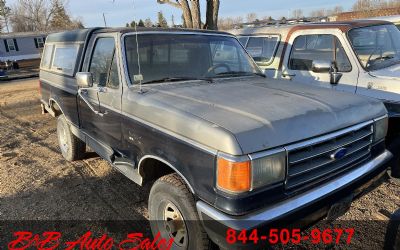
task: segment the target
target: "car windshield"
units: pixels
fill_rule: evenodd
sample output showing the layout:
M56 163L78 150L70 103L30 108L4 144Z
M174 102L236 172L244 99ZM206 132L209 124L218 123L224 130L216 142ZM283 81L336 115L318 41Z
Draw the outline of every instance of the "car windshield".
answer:
M357 28L349 31L349 38L360 61L364 68L369 71L376 70L388 67L398 63L400 63L400 44L397 42L400 41L400 32L395 25L380 25L376 26L373 26L361 28Z
M155 34L139 34L136 41L136 35L128 35L125 39L125 46L128 71L132 83L137 83L142 79L143 84L153 83L167 81L205 79L209 79L223 77L234 77L256 75L260 75L261 73L257 66L236 39L228 36L200 34L178 34L159 33ZM136 44L140 45L138 50Z

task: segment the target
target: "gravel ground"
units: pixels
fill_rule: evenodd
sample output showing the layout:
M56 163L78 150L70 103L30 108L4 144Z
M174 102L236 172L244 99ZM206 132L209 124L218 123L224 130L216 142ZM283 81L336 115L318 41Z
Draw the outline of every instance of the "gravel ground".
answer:
M108 163L101 159L94 153L88 153L86 159L72 163L65 161L59 151L56 136L56 120L49 115L42 115L40 111L37 79L24 80L0 83L0 220L139 220L147 218L147 199L148 193L113 169ZM373 220L387 221L390 214L400 207L400 182L393 179L387 179L383 184L354 202L350 210L333 224L338 225L347 221L373 222ZM355 239L355 244L359 246L371 241L368 246L381 248L383 240L383 231L377 231L370 232L362 239Z

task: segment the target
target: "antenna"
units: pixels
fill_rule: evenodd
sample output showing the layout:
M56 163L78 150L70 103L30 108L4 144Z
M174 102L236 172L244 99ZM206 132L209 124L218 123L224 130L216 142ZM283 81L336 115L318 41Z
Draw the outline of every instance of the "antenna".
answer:
M142 86L143 76L141 73L140 57L139 50L138 36L137 27L136 17L134 13L133 17L134 21L135 36L136 40L136 45L138 65L138 75L136 75L134 76L134 80L139 81L139 93L143 93ZM132 0L133 8L135 11L135 0Z
M105 18L105 14L103 11L103 18L105 27L107 27L106 16Z
M142 86L143 76L141 73L141 67L140 60L139 47L138 38L137 25L135 13L134 11L133 15L134 27L135 31L136 49L137 54L138 70L138 75L134 75L134 81L139 81L139 93L144 93L142 89ZM132 0L133 9L135 10L135 0ZM113 3L115 3L115 0L112 0Z

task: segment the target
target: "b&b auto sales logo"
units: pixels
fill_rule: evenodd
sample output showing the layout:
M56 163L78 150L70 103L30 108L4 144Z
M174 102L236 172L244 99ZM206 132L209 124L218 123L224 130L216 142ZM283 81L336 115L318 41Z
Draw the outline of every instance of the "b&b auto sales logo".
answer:
M58 232L45 232L41 234L34 234L31 232L22 231L13 233L14 238L7 244L8 250L26 250L30 249L45 250L63 249L68 250L78 249L85 250L109 250L113 249L126 250L167 250L171 249L173 243L173 239L165 239L161 237L159 232L154 239L147 238L141 233L129 233L126 238L118 242L106 234L104 234L100 237L96 237L89 231L74 241L63 242L62 237L62 233Z

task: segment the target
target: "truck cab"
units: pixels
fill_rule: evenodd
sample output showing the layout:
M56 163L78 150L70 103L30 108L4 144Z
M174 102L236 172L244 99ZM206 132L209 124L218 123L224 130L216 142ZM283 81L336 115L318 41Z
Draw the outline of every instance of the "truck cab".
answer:
M357 21L317 23L255 27L232 30L231 33L237 35L239 39L265 74L272 78L290 80L294 84L298 83L361 95L382 100L385 104L389 112L390 122L388 145L397 154L399 147L399 139L400 128L399 124L400 108L400 47L397 43L400 39L400 32L393 23L379 20L355 20ZM395 164L400 167L399 156ZM396 167L395 174L399 176L400 172Z

